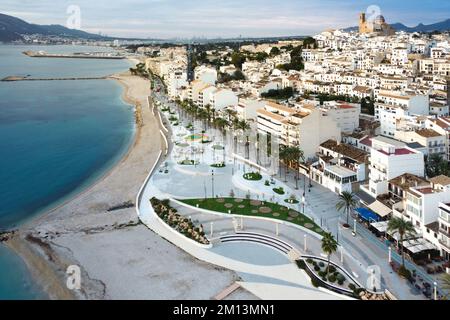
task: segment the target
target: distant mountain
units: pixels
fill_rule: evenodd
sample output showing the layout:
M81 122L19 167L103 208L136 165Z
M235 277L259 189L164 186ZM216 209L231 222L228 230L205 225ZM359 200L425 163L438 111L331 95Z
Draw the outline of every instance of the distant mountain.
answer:
M425 25L421 23L414 27L409 27L401 23L390 24L397 31L403 31L412 33L413 32L430 32L437 31L441 32L446 31L450 31L450 19L447 19L447 20L433 24ZM348 32L353 31L357 31L359 27L351 27L344 29L344 30Z
M60 25L41 25L31 24L14 17L0 13L0 42L11 42L11 41L23 39L23 35L40 34L46 36L58 36L68 38L79 38L95 40L111 40L112 38L86 32L74 29L70 29Z

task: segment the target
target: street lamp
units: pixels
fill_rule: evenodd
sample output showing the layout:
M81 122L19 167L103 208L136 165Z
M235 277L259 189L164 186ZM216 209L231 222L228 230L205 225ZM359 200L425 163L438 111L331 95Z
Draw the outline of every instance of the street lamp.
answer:
M212 198L216 197L214 195L214 170L211 171L212 187Z
M435 282L433 283L434 287L434 300L438 300L437 297L437 282Z
M302 203L302 214L305 214L305 200L306 202L305 198L305 194L303 194L302 197L301 201Z
M388 249L388 255L389 253L388 260L390 264L392 261L392 249L390 245Z
M304 250L306 253L307 249L307 236L308 235L304 234Z

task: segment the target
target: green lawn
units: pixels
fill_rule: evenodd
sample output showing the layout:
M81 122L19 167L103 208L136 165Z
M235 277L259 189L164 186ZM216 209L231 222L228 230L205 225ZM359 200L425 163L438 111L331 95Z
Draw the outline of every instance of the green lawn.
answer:
M179 201L195 207L198 203L199 208L223 213L227 213L230 209L232 214L252 216L263 217L286 221L299 225L319 234L323 235L325 232L310 219L297 211L289 208L283 205L258 200L254 200L235 198L211 198L207 199L184 199Z

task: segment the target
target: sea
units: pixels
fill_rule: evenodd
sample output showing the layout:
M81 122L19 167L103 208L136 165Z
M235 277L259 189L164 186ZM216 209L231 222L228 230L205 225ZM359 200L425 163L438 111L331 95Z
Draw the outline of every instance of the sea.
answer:
M32 81L0 82L0 230L12 229L73 197L91 185L109 170L125 155L132 143L135 131L134 108L122 100L123 87L114 80L77 80L73 81ZM108 51L114 49L85 46L46 46L0 45L0 79L10 76L26 76L34 78L101 77L127 70L132 64L127 60L32 58L22 54L28 50L52 53L66 53ZM34 282L22 259L0 244L0 299L47 299L46 295Z

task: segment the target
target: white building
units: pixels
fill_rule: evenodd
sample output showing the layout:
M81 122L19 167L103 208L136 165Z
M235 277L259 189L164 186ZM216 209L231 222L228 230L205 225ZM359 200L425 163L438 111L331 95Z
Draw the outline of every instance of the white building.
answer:
M409 173L424 177L424 157L422 153L411 148L407 147L405 143L385 137L379 136L371 139L371 152L369 170L369 184L361 187L361 189L374 197L388 192L388 181L405 173Z
M202 65L197 67L196 67L194 71L195 78L196 80L200 80L205 83L213 85L215 85L217 80L217 72L215 68L209 67Z
M338 125L343 133L351 133L359 127L359 119L361 108L359 104L344 103L332 101L333 102L325 102L321 109L324 115L331 117Z

